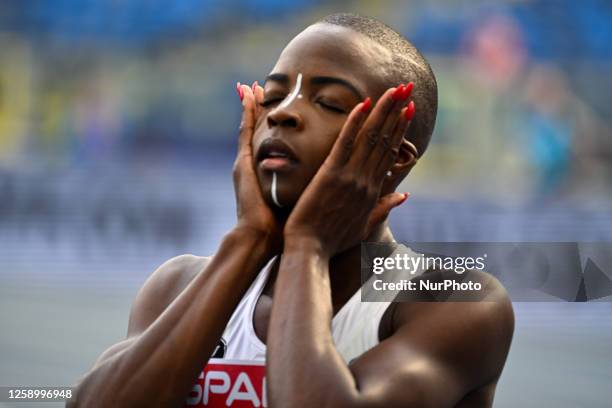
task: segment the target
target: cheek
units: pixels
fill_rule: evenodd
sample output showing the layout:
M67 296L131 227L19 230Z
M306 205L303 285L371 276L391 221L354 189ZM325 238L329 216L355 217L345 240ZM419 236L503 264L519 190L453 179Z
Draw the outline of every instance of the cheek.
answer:
M318 137L310 143L310 152L311 163L316 170L325 161L334 145L340 133L340 129L336 129L336 127L323 127L316 133Z
M253 136L251 146L252 144L252 150L254 155L255 155L264 138L264 133L260 131L260 128L256 127ZM238 139L237 142L238 144Z

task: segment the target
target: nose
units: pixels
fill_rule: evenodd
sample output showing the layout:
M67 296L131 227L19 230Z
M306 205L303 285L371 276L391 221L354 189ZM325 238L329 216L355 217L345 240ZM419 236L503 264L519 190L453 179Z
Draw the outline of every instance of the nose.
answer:
M303 124L302 119L299 113L295 110L294 104L290 104L289 106L279 106L273 110L268 113L267 118L268 127L271 128L277 126L291 128L298 130L302 128Z

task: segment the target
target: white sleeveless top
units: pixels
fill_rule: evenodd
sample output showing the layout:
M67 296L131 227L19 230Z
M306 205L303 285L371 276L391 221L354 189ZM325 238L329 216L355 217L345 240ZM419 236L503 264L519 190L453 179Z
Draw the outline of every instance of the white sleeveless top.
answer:
M379 302L361 302L361 296L362 288L360 288L337 313L332 320L332 334L336 348L346 363L359 356L379 343L378 333L381 319L391 302L387 301ZM256 335L253 322L254 313L257 302L265 286L276 257L274 257L260 272L236 308L227 325L222 336L223 341L226 345L226 349L222 358L230 360L254 360L265 361L266 347ZM404 251L417 255L406 247L402 246Z
M265 286L275 259L274 257L261 271L245 294L232 315L224 331L219 345L203 368L185 401L185 408L211 408L239 406L244 407L267 407L266 370L265 363L266 347L255 334L253 320L256 304ZM337 350L347 364L379 343L378 332L381 319L391 302L396 294L387 292L384 296L372 296L367 298L385 300L380 302L361 302L362 295L372 295L372 281L367 281L348 301L332 319L332 334ZM400 245L397 250L406 250L413 255L417 255L408 248ZM377 279L374 274L370 279ZM422 268L417 274L423 273Z

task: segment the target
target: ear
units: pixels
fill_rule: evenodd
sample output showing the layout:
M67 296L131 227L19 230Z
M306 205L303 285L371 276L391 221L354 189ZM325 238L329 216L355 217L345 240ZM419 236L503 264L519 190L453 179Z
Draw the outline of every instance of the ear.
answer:
M417 150L413 143L403 138L401 145L400 145L398 154L394 164L390 169L391 173L390 179L394 180L398 184L410 171L418 161L418 155Z

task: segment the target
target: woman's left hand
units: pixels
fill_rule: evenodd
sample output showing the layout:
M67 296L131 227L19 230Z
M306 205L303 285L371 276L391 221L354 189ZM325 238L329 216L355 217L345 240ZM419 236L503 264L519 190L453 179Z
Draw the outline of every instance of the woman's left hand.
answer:
M355 245L367 237L374 227L385 219L392 209L405 201L408 195L400 193L392 193L379 198L385 176L395 162L401 142L410 124L410 119L414 111L414 104L405 109L407 90L403 85L386 91L370 113L369 100L359 103L351 112L328 156L302 194L291 213L284 228L285 242L295 239L315 239L326 257L330 257Z

